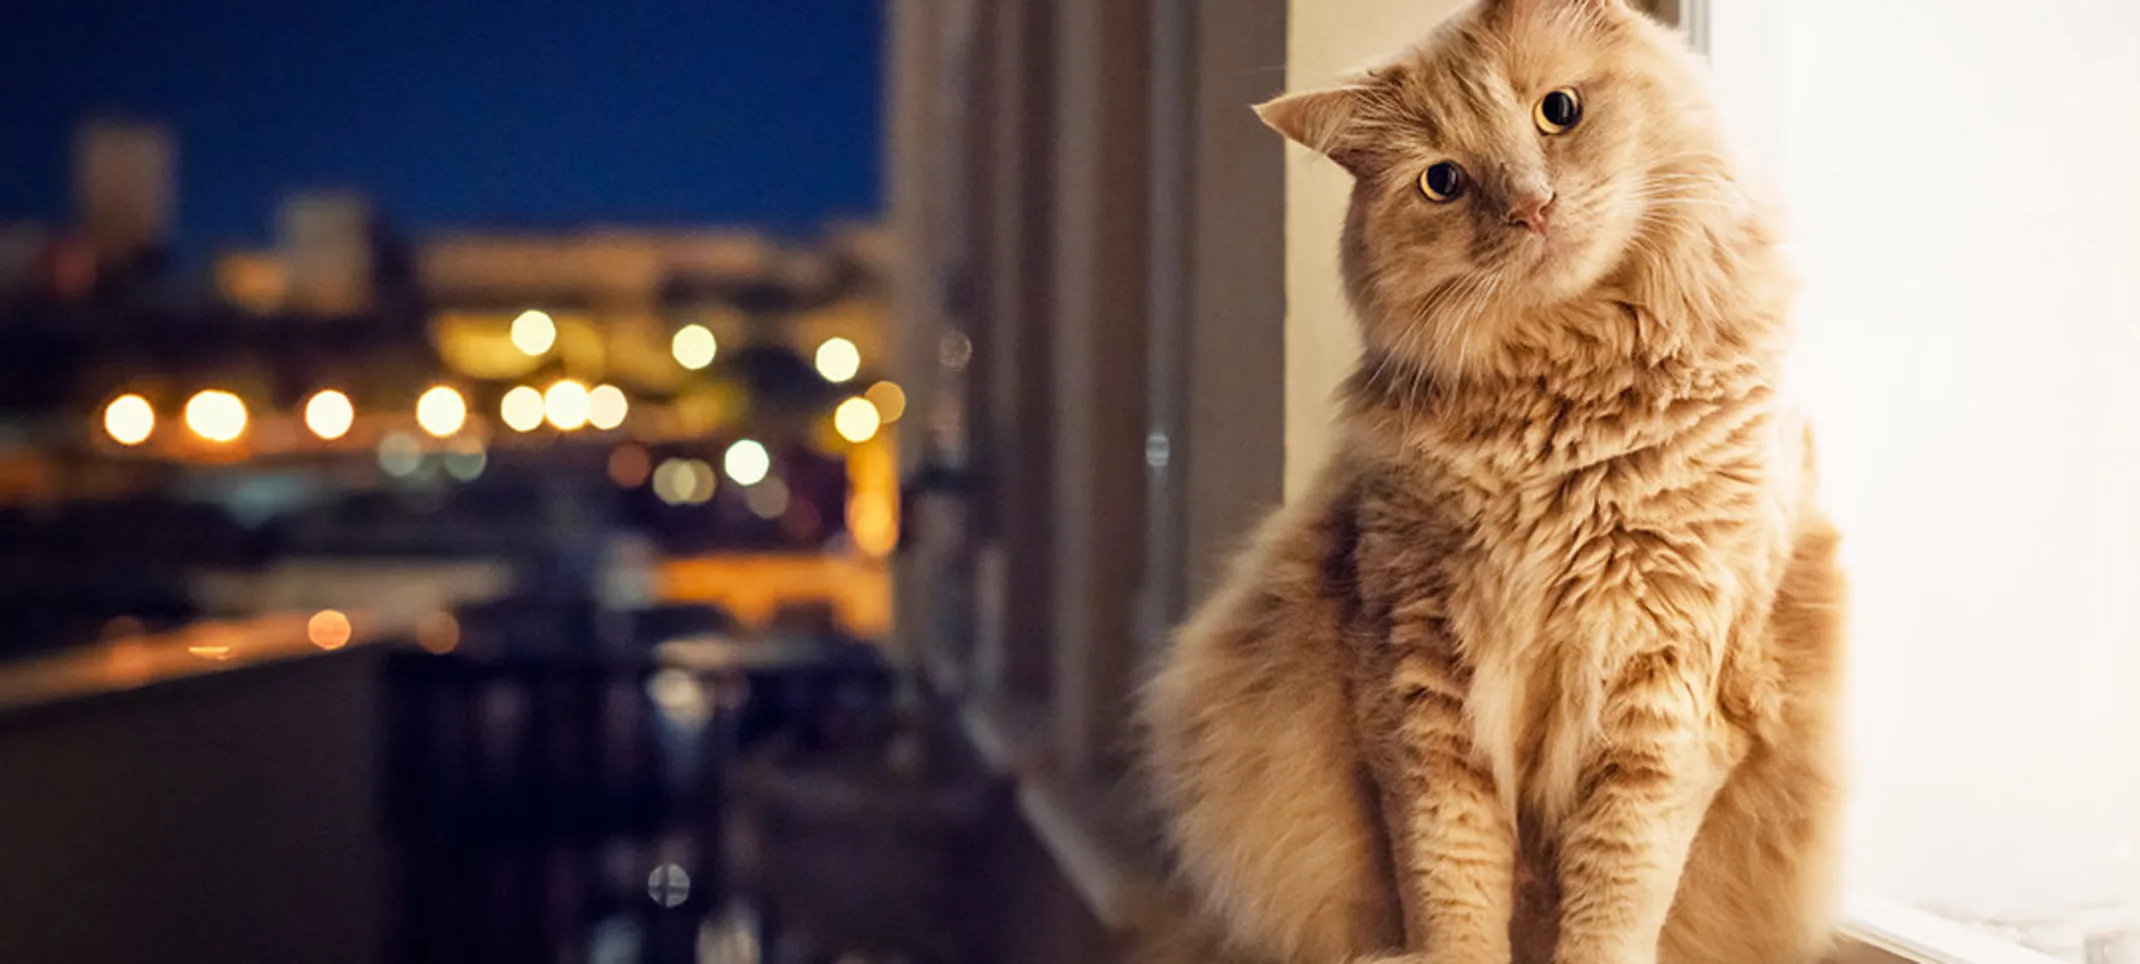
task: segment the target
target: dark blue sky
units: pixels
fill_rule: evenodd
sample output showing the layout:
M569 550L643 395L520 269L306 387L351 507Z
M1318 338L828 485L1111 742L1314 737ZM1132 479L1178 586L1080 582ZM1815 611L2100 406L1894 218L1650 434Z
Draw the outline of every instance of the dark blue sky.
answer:
M801 231L830 218L874 215L877 211L883 0L0 0L0 217L60 218L67 212L68 131L85 114L113 112L165 119L180 136L180 246L190 260L223 243L265 240L279 194L311 186L356 188L376 198L393 223L412 232L444 226L576 223L751 224Z

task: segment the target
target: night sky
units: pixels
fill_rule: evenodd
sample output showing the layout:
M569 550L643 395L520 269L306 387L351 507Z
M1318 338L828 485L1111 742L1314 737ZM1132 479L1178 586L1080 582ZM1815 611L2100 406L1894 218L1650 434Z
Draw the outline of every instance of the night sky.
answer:
M79 117L106 112L159 119L174 126L179 139L179 243L183 258L199 259L220 245L266 241L278 195L306 187L354 188L376 199L393 225L409 233L454 226L548 226L595 222L641 224L749 224L799 232L830 219L877 214L883 0L520 0L0 0L0 217L64 218L68 208L68 136Z

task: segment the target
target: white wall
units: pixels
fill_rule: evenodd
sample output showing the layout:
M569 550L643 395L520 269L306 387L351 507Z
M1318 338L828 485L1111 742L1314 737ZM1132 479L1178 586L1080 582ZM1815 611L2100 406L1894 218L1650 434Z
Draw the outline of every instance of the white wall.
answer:
M1356 361L1360 345L1341 291L1337 266L1338 240L1352 180L1342 169L1298 146L1289 146L1287 177L1286 494L1290 498L1301 490L1320 462L1328 433L1331 393ZM1466 5L1458 0L1297 0L1292 4L1287 73L1290 91L1330 85L1345 73L1384 58L1426 34L1436 23Z
M1794 256L1808 283L1800 307L1802 384L1819 419L1827 498L1843 524L1857 595L1855 888L1869 894L1978 915L2060 915L2081 904L2116 901L2140 910L2140 377L2140 110L2140 5L2127 0L1790 0L1714 0L1718 66L1727 93L1782 182L1795 213Z

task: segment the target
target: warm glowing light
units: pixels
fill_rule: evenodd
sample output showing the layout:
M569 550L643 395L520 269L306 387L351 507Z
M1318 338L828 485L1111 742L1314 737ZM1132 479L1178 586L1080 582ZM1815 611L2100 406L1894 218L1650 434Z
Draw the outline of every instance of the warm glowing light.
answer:
M540 355L550 350L556 341L557 330L551 315L538 310L522 312L512 323L510 336L514 345L525 354L532 356Z
M727 475L738 484L752 486L765 479L771 468L770 454L761 443L750 439L742 439L732 444L727 450L723 459L723 467Z
M244 433L248 419L244 404L235 394L219 390L206 390L193 395L184 408L184 419L189 429L201 437L213 442L226 443L235 440Z
M471 438L461 438L451 443L442 460L446 473L458 481L467 482L473 481L481 475L487 464L487 450L481 441Z
M760 484L752 487L746 493L746 505L754 515L767 520L777 519L787 512L790 504L790 492L778 478L769 478Z
M649 698L664 715L678 722L689 722L703 720L709 708L708 698L703 685L687 671L673 668L659 670L649 678L646 687Z
M835 427L841 436L849 442L860 444L874 437L881 426L882 420L876 407L865 398L855 397L844 402L835 410L834 421Z
M457 621L451 613L437 610L421 618L415 626L415 637L419 646L430 653L443 655L455 649L460 639L460 629Z
M689 370L701 370L709 366L717 356L718 344L713 333L703 325L689 324L678 330L672 338L672 355L680 365Z
M501 418L508 427L518 432L531 432L541 425L545 417L545 400L541 391L529 386L519 386L507 391L501 402Z
M872 494L857 494L849 500L847 511L847 526L857 547L867 554L880 557L889 555L896 547L898 538L896 510L886 498Z
M644 447L636 445L624 445L614 450L609 457L607 467L609 476L618 486L628 489L636 488L648 481L651 468L650 456Z
M878 411L884 424L896 423L903 415L907 404L906 394L900 386L890 381L880 381L868 389L864 396Z
M702 460L692 459L667 459L653 472L653 490L664 503L671 505L699 505L711 500L715 493L717 478L711 466Z
M550 387L544 396L545 417L556 428L563 431L574 431L586 425L589 419L590 396L586 386L570 379L560 381Z
M629 403L622 390L615 386L604 384L596 387L588 393L587 422L595 428L603 431L612 430L622 425L629 411Z
M429 389L419 398L416 414L419 425L432 436L443 438L455 434L464 426L467 416L467 405L461 393L451 387L441 385Z
M317 392L308 401L303 416L308 428L321 439L334 440L342 437L353 427L354 411L350 398L340 391L330 389Z
M197 645L188 647L188 653L197 657L217 661L228 660L232 654L232 647L225 645Z
M815 364L818 371L826 380L835 383L843 383L853 379L859 373L861 362L859 350L852 341L841 337L828 338L818 347L815 357Z
M146 399L139 395L127 394L113 399L107 406L104 415L104 428L111 438L122 445L133 446L147 440L153 432L155 423L154 411Z
M315 645L326 650L337 650L348 643L352 634L352 627L346 615L336 610L323 610L312 616L307 625L307 637Z
M423 454L421 443L407 433L396 431L388 434L381 439L377 448L377 459L382 470L391 477L402 478L412 475L420 468Z

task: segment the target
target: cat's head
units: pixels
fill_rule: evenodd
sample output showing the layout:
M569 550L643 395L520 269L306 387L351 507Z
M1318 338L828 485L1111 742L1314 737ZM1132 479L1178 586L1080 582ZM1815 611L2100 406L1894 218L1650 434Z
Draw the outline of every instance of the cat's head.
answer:
M1490 355L1509 320L1590 292L1637 256L1661 256L1653 242L1674 225L1710 216L1727 184L1699 71L1679 38L1617 0L1483 0L1410 51L1335 88L1280 97L1258 109L1270 127L1334 160L1356 177L1343 250L1347 283L1370 345L1449 374Z

